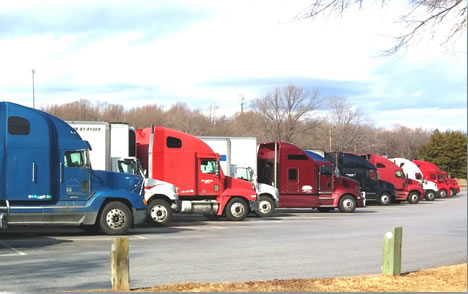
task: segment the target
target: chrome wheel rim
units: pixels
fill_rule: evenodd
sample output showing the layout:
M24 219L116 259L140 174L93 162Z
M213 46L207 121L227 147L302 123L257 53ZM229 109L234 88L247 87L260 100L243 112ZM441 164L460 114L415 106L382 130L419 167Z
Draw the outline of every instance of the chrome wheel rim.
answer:
M108 226L113 229L118 229L122 227L125 223L125 215L123 211L119 209L113 209L109 211L106 216L106 221Z
M157 222L163 222L167 217L167 211L165 207L161 205L156 205L152 207L151 212L150 214L152 219Z

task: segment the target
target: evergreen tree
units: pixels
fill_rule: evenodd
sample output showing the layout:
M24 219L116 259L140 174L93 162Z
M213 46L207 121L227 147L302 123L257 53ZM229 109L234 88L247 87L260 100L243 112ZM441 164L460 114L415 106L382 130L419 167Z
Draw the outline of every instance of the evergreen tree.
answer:
M448 172L448 174L455 178L467 178L467 134L459 131L452 131L440 132L437 128L431 136L428 143L421 147L420 153L423 158L423 160L431 162L438 166L442 170Z

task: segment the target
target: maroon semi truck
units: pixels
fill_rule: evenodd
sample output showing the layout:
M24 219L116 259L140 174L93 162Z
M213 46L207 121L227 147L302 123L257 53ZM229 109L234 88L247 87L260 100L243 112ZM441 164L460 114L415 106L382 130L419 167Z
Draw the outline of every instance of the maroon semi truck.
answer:
M278 188L280 196L279 199L279 208L316 208L321 212L327 212L337 207L341 212L350 213L354 211L356 207L365 207L365 198L360 193L360 186L358 182L354 180L336 175L333 165L328 161L316 161L304 151L298 147L292 144L284 142L261 143L258 152L258 182L272 185Z

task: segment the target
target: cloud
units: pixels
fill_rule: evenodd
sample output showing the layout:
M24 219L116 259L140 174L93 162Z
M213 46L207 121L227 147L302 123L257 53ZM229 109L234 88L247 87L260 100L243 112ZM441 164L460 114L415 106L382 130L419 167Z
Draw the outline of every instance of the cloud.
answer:
M106 36L118 34L123 32L144 31L146 35L155 37L162 34L180 30L194 22L208 18L208 11L200 11L192 8L173 5L167 2L152 1L129 2L101 1L48 1L32 2L28 5L16 7L4 7L0 11L0 37L5 38L43 34L53 34L58 37L70 34L92 36L102 38Z

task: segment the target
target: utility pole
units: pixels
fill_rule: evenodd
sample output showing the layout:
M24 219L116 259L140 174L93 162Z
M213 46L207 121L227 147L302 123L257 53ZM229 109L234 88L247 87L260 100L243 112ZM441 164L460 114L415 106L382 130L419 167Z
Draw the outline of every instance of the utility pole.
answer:
M329 132L329 152L332 152L332 130L330 127Z
M32 82L33 98L33 110L35 107L35 96L34 81L34 77L35 71L36 70L32 69Z
M245 100L243 95L241 95L241 113L243 113L243 109L244 101Z

